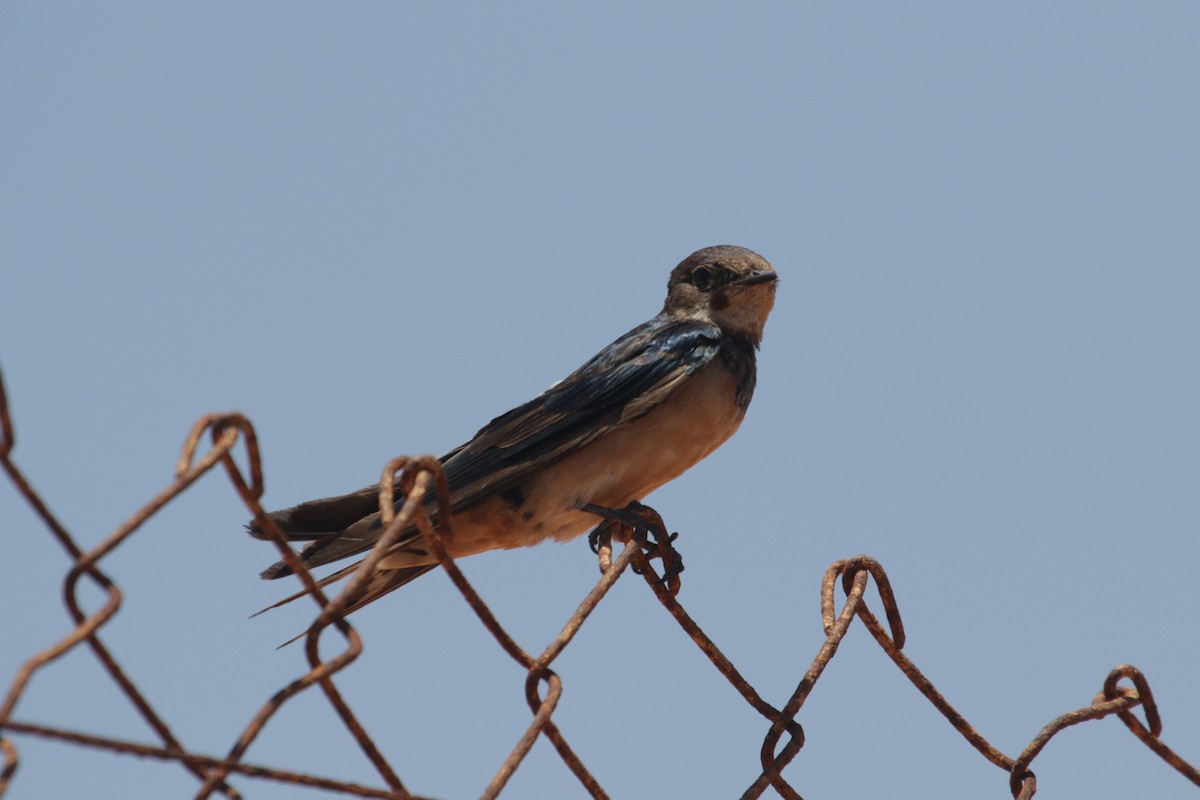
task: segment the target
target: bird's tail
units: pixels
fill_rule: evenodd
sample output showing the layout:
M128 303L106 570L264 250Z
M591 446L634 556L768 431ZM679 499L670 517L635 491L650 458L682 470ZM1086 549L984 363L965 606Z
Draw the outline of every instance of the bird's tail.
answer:
M378 512L379 485L373 485L345 495L309 501L296 506L267 514L268 518L289 542L308 542L299 555L309 568L326 564L370 549L373 540L359 540L347 541L342 535L350 526ZM278 579L294 573L283 561L277 561L260 574L265 579ZM257 520L251 520L245 527L252 537L265 540L270 538ZM334 573L339 577L345 573ZM339 578L331 576L332 581Z
M330 584L349 576L359 565L361 561L337 571L317 581L317 586L322 588ZM249 618L254 618L268 611L285 605L310 594L306 588L298 592L288 596L252 614Z
M351 601L342 614L347 615L397 589L438 566L436 563L388 570L376 570L368 579L366 584ZM360 562L340 570L318 581L317 585L322 587L352 575ZM267 611L284 605L309 594L307 589L289 596L253 614L251 619ZM307 630L278 646L281 648L307 635Z
M371 549L382 533L382 527L378 522L379 486L375 485L345 495L306 502L297 506L268 514L270 520L289 541L309 542L297 555L309 569L366 552ZM390 569L376 569L342 612L349 614L420 576L437 566L436 559L430 557L421 543L412 541L418 535L412 526L400 536L389 552L389 560L406 559L410 564ZM360 560L317 581L320 588L351 576L363 561ZM284 561L278 561L262 572L263 579L278 579L294 573ZM252 617L311 594L305 588L256 612ZM257 538L270 539L256 519L247 525L248 533Z

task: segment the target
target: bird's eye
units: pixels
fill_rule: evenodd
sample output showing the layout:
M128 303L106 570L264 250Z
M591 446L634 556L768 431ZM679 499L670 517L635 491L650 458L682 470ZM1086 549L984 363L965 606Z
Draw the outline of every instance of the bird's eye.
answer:
M693 270L691 276L693 285L702 291L708 291L715 287L719 278L716 270L712 266L702 265Z

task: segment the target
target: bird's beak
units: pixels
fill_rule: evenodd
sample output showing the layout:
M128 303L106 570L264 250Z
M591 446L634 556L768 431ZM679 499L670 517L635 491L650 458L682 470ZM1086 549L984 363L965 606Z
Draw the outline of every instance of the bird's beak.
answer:
M773 271L759 271L734 281L729 285L741 286L745 286L762 283L773 282L777 279L777 274Z

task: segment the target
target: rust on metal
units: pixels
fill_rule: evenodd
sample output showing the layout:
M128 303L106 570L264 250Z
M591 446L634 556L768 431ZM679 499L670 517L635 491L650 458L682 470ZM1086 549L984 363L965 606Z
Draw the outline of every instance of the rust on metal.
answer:
M1043 727L1015 759L997 749L947 701L933 683L903 652L906 636L894 592L884 567L865 554L837 561L827 569L821 581L820 614L825 638L788 699L778 708L765 700L678 601L682 560L662 519L652 508L635 503L624 509L586 508L601 520L591 539L601 574L556 635L536 656L511 637L447 552L453 533L449 488L439 461L429 456L392 458L379 481L383 535L335 597L329 597L261 507L263 475L255 430L248 419L237 413L205 415L189 430L170 483L92 550L82 550L14 463L14 427L0 377L0 463L10 482L65 550L70 560L63 581L63 599L74 627L20 665L0 703L0 798L17 779L19 753L9 734L40 737L84 747L178 763L198 780L197 798L242 796L228 782L233 776L297 785L359 797L423 800L410 793L340 693L336 675L361 655L365 643L345 617L374 568L400 535L415 528L477 618L524 673L523 690L532 717L480 796L499 797L538 739L544 735L590 797L607 800L608 795L553 721L565 684L552 667L618 579L628 571L638 574L685 634L750 707L764 718L767 727L758 752L758 775L741 797L758 798L769 790L789 800L802 797L783 774L804 746L804 730L796 718L857 618L901 672L978 753L1007 774L1012 797L1027 800L1036 794L1037 780L1030 766L1054 737L1070 727L1116 715L1136 737L1185 778L1200 787L1200 772L1161 741L1163 721L1146 677L1132 665L1114 667L1091 705L1059 716ZM308 670L276 691L252 716L223 758L185 748L101 639L104 626L119 613L124 599L119 586L100 569L103 560L137 533L144 523L220 463L234 490L317 607L317 615L303 637ZM160 740L155 745L16 720L12 717L36 674L84 643ZM247 751L284 704L316 686L377 772L382 786L370 786L244 761ZM79 584L86 579L100 589L106 599L100 609L87 614L78 598ZM321 657L321 636L333 627L345 646L333 656ZM874 582L887 626L869 609L865 594ZM233 454L240 443L245 448L245 472ZM846 601L837 609L835 595L839 576ZM210 434L211 449L199 452L205 433ZM624 545L614 557L613 541ZM1145 723L1133 711L1142 708Z

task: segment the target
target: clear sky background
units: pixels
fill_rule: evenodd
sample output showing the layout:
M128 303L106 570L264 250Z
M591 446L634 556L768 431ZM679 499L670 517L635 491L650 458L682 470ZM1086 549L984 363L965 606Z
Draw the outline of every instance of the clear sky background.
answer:
M997 747L1014 756L1056 715L1088 704L1113 666L1128 661L1144 669L1162 709L1165 742L1200 762L1196 564L1200 556L1200 146L1200 5L1185 3L786 3L722 4L4 3L0 15L0 356L17 430L17 461L81 542L95 545L169 481L183 435L202 413L238 408L252 418L262 443L269 508L368 485L392 455L448 451L494 416L535 395L660 307L669 269L699 246L731 242L761 251L783 277L759 362L759 388L742 431L707 461L653 496L687 560L680 599L769 702L783 704L821 645L818 581L829 562L865 551L890 572L910 637L906 651ZM301 648L273 649L312 618L311 603L245 619L293 587L256 578L274 552L243 534L244 507L217 473L167 508L102 565L125 591L125 606L103 635L188 747L221 755L269 695L306 670ZM736 797L755 779L765 723L720 677L637 578L624 578L556 664L565 690L554 720L614 798ZM529 722L521 669L500 650L439 571L353 617L367 650L338 682L410 790L444 798L477 797ZM857 627L801 712L808 744L784 774L807 797L1008 797L1006 777L965 744ZM0 680L70 629L60 598L67 558L10 489L0 485ZM528 650L544 648L597 577L594 558L582 541L470 558L461 567ZM1034 764L1044 797L1195 797L1195 789L1111 719L1064 732ZM192 797L197 783L181 768L16 736L23 758L10 797ZM36 677L16 717L151 742L151 736L83 647ZM246 758L378 785L378 778L315 691L286 706ZM505 797L574 798L585 794L544 739L517 772ZM250 798L317 797L307 790L235 778Z

